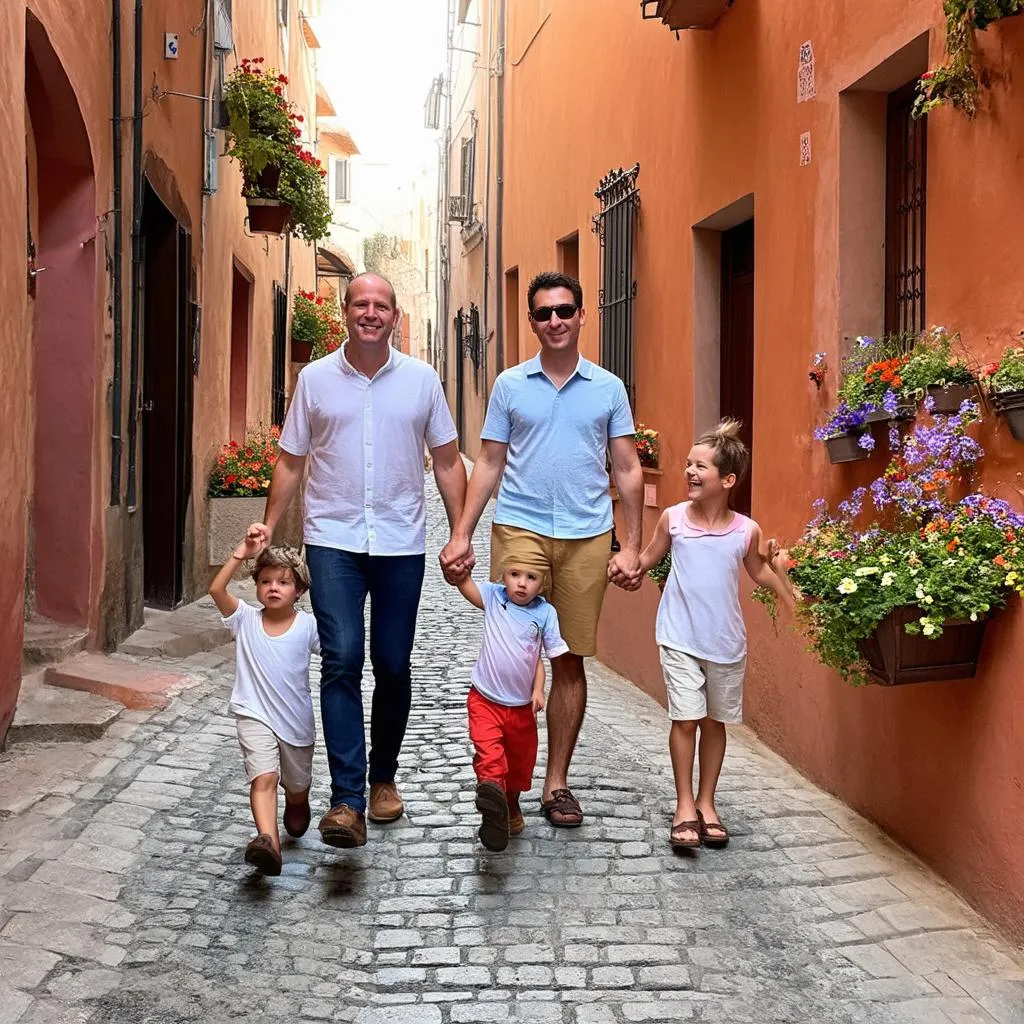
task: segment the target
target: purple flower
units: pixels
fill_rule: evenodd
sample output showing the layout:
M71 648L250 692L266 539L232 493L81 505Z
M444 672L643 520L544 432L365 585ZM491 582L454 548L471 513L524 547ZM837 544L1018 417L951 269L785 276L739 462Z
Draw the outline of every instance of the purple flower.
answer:
M862 486L853 491L849 498L839 504L839 511L844 519L851 520L855 518L861 511L862 503L866 493L866 489Z
M875 343L875 339L868 336L861 336L857 338L858 346L863 350L869 347Z
M886 390L882 402L882 406L884 410L891 418L896 416L898 405L898 397L895 391L891 388Z
M857 443L859 447L869 451L875 450L875 441L871 433L865 432L859 438Z
M924 401L924 407L929 413L933 412L935 405L935 401L933 396L927 395Z
M898 451L900 446L900 437L898 428L894 424L890 424L888 435L889 445L890 451Z

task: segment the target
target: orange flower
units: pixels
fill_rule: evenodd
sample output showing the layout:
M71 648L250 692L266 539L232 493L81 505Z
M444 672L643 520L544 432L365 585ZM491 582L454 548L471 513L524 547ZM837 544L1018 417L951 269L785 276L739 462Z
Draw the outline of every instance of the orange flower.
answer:
M993 560L994 564L1004 568L1007 564L1006 560L1002 554L996 556Z

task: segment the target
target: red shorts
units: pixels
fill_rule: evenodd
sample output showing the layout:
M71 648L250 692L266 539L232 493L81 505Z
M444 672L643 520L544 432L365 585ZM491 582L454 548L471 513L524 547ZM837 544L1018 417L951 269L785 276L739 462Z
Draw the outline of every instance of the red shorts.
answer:
M530 791L538 747L536 716L530 705L510 707L495 703L471 686L469 691L468 704L469 733L475 748L474 768L479 782L493 781L512 794Z

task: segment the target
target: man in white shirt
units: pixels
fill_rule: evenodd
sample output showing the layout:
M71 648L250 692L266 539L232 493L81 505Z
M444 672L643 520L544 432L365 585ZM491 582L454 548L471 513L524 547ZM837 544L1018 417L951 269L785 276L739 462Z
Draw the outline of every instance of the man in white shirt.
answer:
M323 841L344 848L365 845L367 758L361 694L365 642L363 611L367 594L371 599L370 654L375 681L371 715L369 767L370 821L395 821L405 810L394 780L411 704L410 660L425 563L424 444L432 454L434 474L451 526L458 520L464 504L467 480L454 425L435 369L392 348L390 338L400 315L391 283L369 272L351 280L343 307L349 338L340 350L305 367L300 373L280 441L281 451L272 479L263 524L253 524L249 534L267 543L299 486L308 462L305 496L304 538L311 579L311 598L322 648L321 712L332 782L331 807L318 824Z

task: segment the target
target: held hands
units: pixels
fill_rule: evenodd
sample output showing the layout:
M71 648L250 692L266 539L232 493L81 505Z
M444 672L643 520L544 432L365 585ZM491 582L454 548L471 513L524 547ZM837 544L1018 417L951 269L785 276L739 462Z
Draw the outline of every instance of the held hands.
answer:
M609 560L607 573L609 581L627 592L639 590L644 576L640 564L639 552L624 549L613 554Z
M453 536L440 553L439 560L445 580L452 585L458 584L469 576L476 563L475 554L470 540Z

